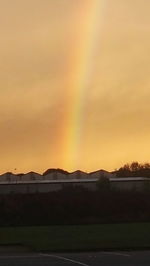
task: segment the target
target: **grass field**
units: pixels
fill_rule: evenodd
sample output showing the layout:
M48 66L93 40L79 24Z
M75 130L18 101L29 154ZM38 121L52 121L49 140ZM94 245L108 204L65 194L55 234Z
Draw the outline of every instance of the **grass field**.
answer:
M146 249L150 248L150 223L141 223L137 224L112 224L102 225L68 226L60 226L38 227L16 227L0 228L0 245L22 244L29 247L35 251L82 251L95 250L118 249Z

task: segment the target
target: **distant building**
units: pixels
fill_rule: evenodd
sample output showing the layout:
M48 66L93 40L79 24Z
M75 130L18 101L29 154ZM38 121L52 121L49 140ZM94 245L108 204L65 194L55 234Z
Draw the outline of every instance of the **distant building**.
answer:
M90 175L85 172L78 170L74 172L73 172L68 175L68 179L87 179L89 176Z
M136 190L141 191L147 187L148 189L150 186L150 179L143 177L116 177L115 174L108 172L104 170L100 170L90 173L88 173L78 170L72 173L68 173L68 172L61 169L49 169L42 175L34 172L30 172L25 174L14 174L10 172L0 175L0 194L19 193L45 193L53 191L58 191L64 188L69 186L76 187L82 187L95 192L98 188L98 181L102 178L108 178L110 182L110 187L114 189L121 190Z
M116 175L104 170L97 170L99 171L92 172L89 174L91 178L98 178L98 179L102 177L110 178L115 177L116 177Z
M54 191L58 191L66 187L71 186L75 188L77 187L81 187L92 191L96 191L98 188L97 183L99 179L90 178L86 179L67 179L69 178L65 179L60 178L62 179L48 180L43 180L45 179L37 180L31 180L17 181L17 183L14 179L13 181L8 180L2 181L0 183L0 194L8 194L12 193L16 194L19 193L23 194L32 193L46 193ZM110 184L111 188L118 190L135 191L142 191L146 188L150 188L150 179L148 178L139 177L137 178L110 178Z

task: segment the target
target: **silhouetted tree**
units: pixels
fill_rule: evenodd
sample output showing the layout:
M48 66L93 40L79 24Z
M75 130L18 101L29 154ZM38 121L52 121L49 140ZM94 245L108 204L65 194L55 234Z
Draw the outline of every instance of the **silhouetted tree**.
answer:
M133 162L130 164L126 164L118 170L116 171L116 175L119 177L139 177L137 176L144 177L150 177L150 165L149 163L141 164L137 162Z
M104 176L102 176L97 182L97 186L100 191L105 191L103 192L109 191L110 187L110 183L109 178L108 178Z

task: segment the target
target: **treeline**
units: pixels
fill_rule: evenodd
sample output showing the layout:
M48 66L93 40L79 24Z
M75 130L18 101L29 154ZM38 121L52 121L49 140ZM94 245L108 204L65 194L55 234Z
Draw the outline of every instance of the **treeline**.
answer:
M149 163L141 164L137 162L133 162L130 164L126 164L115 172L118 177L150 177L150 165Z
M128 191L115 191L104 185L96 191L92 192L79 187L79 188L66 187L61 192L53 192L45 194L32 194L24 195L20 194L16 195L0 195L0 226L17 226L40 225L88 224L103 223L138 222L150 222L150 193L148 189L144 192Z

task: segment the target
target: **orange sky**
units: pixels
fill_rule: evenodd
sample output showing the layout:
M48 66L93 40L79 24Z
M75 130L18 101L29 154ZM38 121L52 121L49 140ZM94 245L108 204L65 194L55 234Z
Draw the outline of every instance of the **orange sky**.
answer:
M150 20L149 12L150 2L145 0L37 0L7 0L1 1L0 16L0 140L0 172L10 171L25 172L32 170L41 172L48 168L55 167L61 168L71 171L78 169L90 171L102 168L109 170L117 168L123 164L135 160L142 162L149 161L150 155L150 125L149 121L150 113ZM98 19L94 23L90 14L93 1L100 1ZM86 79L77 86L76 81L77 70L79 69L82 81L82 74L90 67L90 76L88 71ZM76 132L80 131L80 138L77 142ZM82 54L79 53L85 50L84 56L81 60ZM79 68L82 61L83 71ZM66 134L72 129L72 135ZM79 115L74 119L76 111ZM80 91L76 95L75 89ZM87 30L91 27L89 35ZM74 112L71 117L70 112Z

